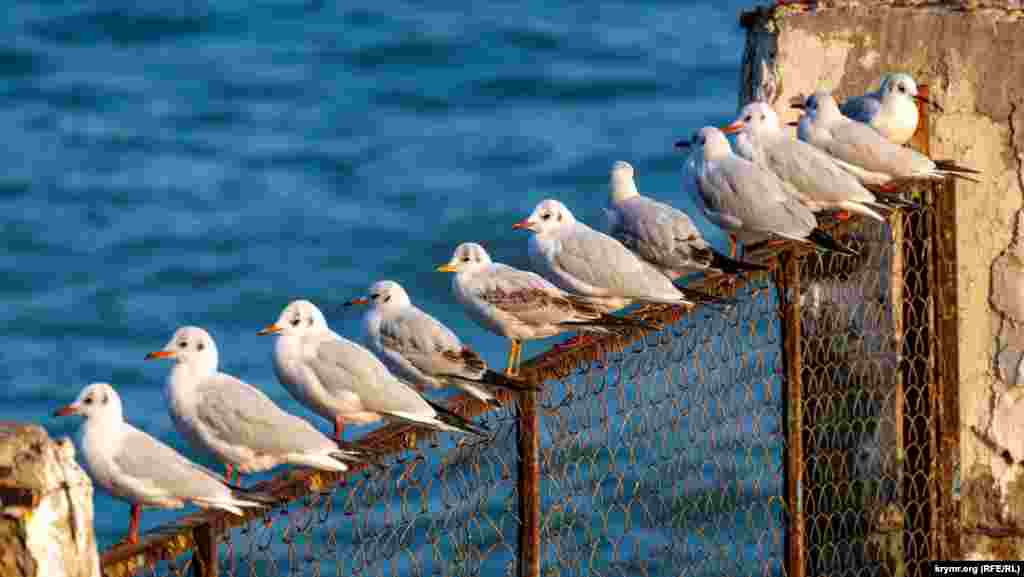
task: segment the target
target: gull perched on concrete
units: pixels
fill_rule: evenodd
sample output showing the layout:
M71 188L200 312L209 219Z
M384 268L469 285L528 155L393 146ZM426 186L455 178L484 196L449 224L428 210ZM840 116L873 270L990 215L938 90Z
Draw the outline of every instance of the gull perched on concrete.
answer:
M455 273L452 282L452 293L471 319L484 328L511 341L506 370L506 374L518 374L522 341L546 338L571 330L587 332L609 333L617 329L636 327L651 328L641 321L608 315L601 308L581 297L567 293L536 273L493 262L484 248L477 243L462 243L455 250L449 262L437 268L439 272Z
M424 398L418 391L396 378L374 354L362 346L342 337L330 329L322 312L309 300L294 300L286 306L276 322L259 331L260 335L279 334L274 350L274 367L280 382L299 402L335 424L335 437L340 440L345 422L364 424L380 421L406 422L441 431L468 433L487 437L487 432L460 416Z
M910 75L902 73L883 75L879 90L847 99L839 107L842 114L853 120L869 125L894 144L903 145L910 141L917 128L919 120L919 113L916 101L930 105L941 111L941 107L924 97L919 95L916 83ZM794 102L795 107L802 108L806 105L802 98L798 102Z
M80 429L82 454L85 466L94 481L113 495L131 502L131 517L128 533L128 542L137 543L141 507L181 508L188 502L204 508L220 509L241 516L245 507L265 507L274 502L273 498L254 491L228 485L213 472L191 461L167 445L124 421L122 403L116 391L108 383L93 383L83 389L74 402L56 411L55 416L81 415L86 418Z
M739 132L736 139L736 152L742 157L772 172L795 191L799 200L813 212L830 210L843 211L859 214L884 222L884 218L871 208L891 208L888 204L879 201L874 194L863 186L858 179L838 165L829 154L810 144L793 138L782 131L777 115L771 106L762 102L752 102L744 107L735 121L723 129L724 133ZM894 206L907 206L905 202L892 198Z
M719 128L703 127L698 134L695 144L703 150L702 161L698 166L698 188L705 205L705 213L711 221L720 226L746 245L757 243L775 238L809 242L824 249L849 255L856 253L838 244L831 236L818 228L814 215L775 174L733 153L729 142Z
M609 193L609 207L605 209L608 225L609 234L639 256L673 279L685 274L695 272L718 271L734 275L746 270L766 270L764 266L737 261L714 250L704 238L687 214L669 205L639 194L634 178L634 168L628 162L616 161L611 170Z
M226 479L230 479L233 470L246 474L267 470L282 464L302 465L328 471L343 472L349 469L343 461L359 461L357 454L339 449L337 444L306 421L281 409L262 391L230 375L218 371L219 354L215 342L206 330L187 325L178 329L163 349L146 355L146 359L172 358L175 362L169 376L166 391L171 416L177 430L195 449L207 452L226 465Z
M634 303L679 305L691 308L695 305L661 271L632 252L617 240L578 221L567 207L557 200L547 199L540 202L527 218L512 226L533 232L529 240L529 256L534 268L550 281L564 290L584 297L610 312Z
M800 122L799 138L829 153L840 166L854 174L865 185L884 186L898 180L921 179L943 179L949 175L977 182L966 174L979 174L975 170L957 165L951 161L943 160L935 161L908 147L895 144L867 125L850 119L843 115L831 94L826 91L818 91L806 101L805 115Z
M345 304L369 304L371 308L364 316L363 324L368 347L380 358L392 373L410 385L437 388L453 386L488 404L500 407L500 403L487 388L491 386L523 391L527 387L519 381L489 369L481 357L466 345L445 325L413 304L402 286L394 281L378 281L369 288L369 296L350 300Z

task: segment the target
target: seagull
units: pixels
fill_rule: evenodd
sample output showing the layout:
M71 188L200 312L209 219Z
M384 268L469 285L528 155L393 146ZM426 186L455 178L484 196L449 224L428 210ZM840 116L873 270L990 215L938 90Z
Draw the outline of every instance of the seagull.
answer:
M744 107L735 121L722 129L725 134L738 132L736 150L740 156L775 174L796 193L798 199L813 212L832 210L856 213L882 222L886 221L874 208L888 209L913 204L891 198L892 206L878 200L874 194L863 186L858 179L838 165L827 153L810 144L793 138L783 133L777 115L771 106L763 102L752 102Z
M113 495L131 502L131 516L128 533L129 543L137 543L142 506L173 509L191 503L203 508L220 509L242 517L244 508L266 507L276 502L273 498L258 492L230 485L220 480L215 473L191 461L167 445L124 421L121 399L112 386L106 383L93 383L83 389L74 402L57 410L55 416L81 415L86 418L80 429L82 454L86 468L95 482Z
M605 209L608 225L609 234L647 262L655 266L672 280L687 273L708 271L738 274L746 270L767 270L764 266L735 260L716 252L705 239L687 214L669 205L641 195L635 184L633 166L624 161L617 161L612 165L609 195L609 207Z
M555 199L546 199L539 203L529 217L514 224L513 228L527 230L533 233L529 240L529 256L534 268L555 285L567 291L584 297L607 312L617 310L634 303L655 304L668 304L692 308L696 305L658 269L636 255L620 242L578 221L565 205Z
M518 374L522 341L546 338L571 330L587 332L609 333L626 328L652 328L641 321L608 315L598 306L581 297L567 293L536 273L493 262L484 248L477 243L463 243L457 246L449 262L436 268L440 272L455 273L452 282L452 292L469 317L486 330L510 340L511 346L507 361L506 375Z
M853 120L869 125L894 144L903 145L910 141L916 131L919 121L919 111L915 101L924 103L942 111L937 104L919 94L916 82L910 75L902 73L883 75L879 90L850 98L843 102L840 106L841 113ZM799 97L800 101L794 103L795 107L804 108L803 98Z
M776 175L733 153L728 141L721 131L713 127L703 127L697 135L696 145L704 150L697 168L698 188L705 205L705 213L710 220L747 245L778 238L812 243L823 249L848 255L857 254L840 245L829 235L817 227L817 222L813 214Z
M425 384L433 388L456 387L485 403L496 406L502 405L486 387L493 386L516 390L527 390L526 386L520 381L490 370L478 354L468 347L445 325L413 304L402 286L394 281L378 281L369 288L369 296L352 299L346 305L367 304L371 306L363 321L367 344L391 372L405 382L414 386Z
M259 331L260 335L279 334L274 351L274 367L280 382L299 402L335 424L335 438L340 440L346 422L365 424L381 420L407 422L441 431L467 433L482 437L488 436L485 430L464 418L425 398L416 390L394 376L374 354L362 346L342 337L330 329L320 309L309 300L294 300L286 306L276 322Z
M943 160L935 161L908 147L895 144L867 125L851 120L841 113L836 102L828 91L818 91L806 100L807 107L798 132L799 138L829 153L840 166L852 173L865 185L884 186L901 180L916 179L941 179L952 176L978 182L967 174L981 174L976 170L956 165L953 161Z
M359 461L359 454L344 450L306 421L281 409L263 392L233 376L218 371L218 348L208 332L198 327L187 326L177 329L164 349L147 354L146 360L168 358L175 360L166 388L170 414L177 430L194 448L211 454L226 465L225 480L229 480L234 469L241 475L267 470L281 464L303 465L327 471L342 472L349 470L344 461Z

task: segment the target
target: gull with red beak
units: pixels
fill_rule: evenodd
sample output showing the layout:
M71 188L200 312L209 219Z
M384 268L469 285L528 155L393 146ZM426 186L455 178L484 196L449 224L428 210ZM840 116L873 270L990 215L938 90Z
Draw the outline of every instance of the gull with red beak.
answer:
M488 436L486 430L424 397L414 388L396 378L374 354L362 346L342 337L329 328L322 312L309 300L295 300L286 306L276 322L259 331L260 335L279 334L274 351L274 367L280 382L300 402L321 416L335 423L335 437L340 440L345 422L364 424L385 420L411 423L436 430L471 434L482 437Z
M980 174L975 170L960 166L949 160L935 161L908 147L895 144L867 125L850 119L843 115L829 91L819 91L806 101L807 108L801 122L799 137L831 155L839 165L853 174L865 185L884 186L897 181L919 179L942 179L951 176L978 182L968 174Z
M529 240L529 256L534 268L552 283L566 291L581 296L607 313L635 303L676 305L691 308L695 305L661 271L632 252L617 240L578 221L567 207L557 200L547 199L539 203L529 217L512 226L533 232Z
M437 267L438 272L453 273L452 292L469 317L486 330L510 340L511 344L505 371L508 375L518 374L522 341L546 338L572 330L586 332L605 333L634 328L653 329L639 320L612 316L583 298L567 293L537 274L492 261L490 256L481 245L474 243L462 243L457 247L448 263Z
M359 462L361 455L344 450L306 421L281 409L262 391L230 375L218 371L218 349L208 332L198 327L186 326L178 329L163 349L149 354L146 359L172 358L175 362L169 376L166 391L171 416L177 430L196 449L209 453L226 465L226 480L230 480L234 468L241 475L263 471L282 464L302 465L328 471L343 472L349 470L346 461Z
M346 305L368 302L371 307L364 316L363 323L367 345L384 363L391 372L409 385L416 386L425 385L435 389L450 386L458 388L485 403L497 406L501 404L487 387L498 387L519 391L528 389L524 383L489 369L481 357L466 345L445 325L413 304L404 288L395 281L379 281L370 286L368 298L351 299Z
M191 461L167 445L124 421L122 403L116 391L108 383L94 383L85 387L74 402L56 411L55 416L81 415L86 418L81 427L81 445L85 468L96 483L110 493L131 503L131 516L127 538L130 543L137 542L142 507L165 508L180 508L189 503L205 508L225 510L239 516L243 515L243 508L267 507L274 502L273 498L258 492L232 486L220 480L215 473Z

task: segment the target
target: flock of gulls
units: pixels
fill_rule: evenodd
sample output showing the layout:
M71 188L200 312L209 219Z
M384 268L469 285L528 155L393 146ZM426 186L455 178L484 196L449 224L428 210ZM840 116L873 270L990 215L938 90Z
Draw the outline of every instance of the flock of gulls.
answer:
M579 222L563 203L547 198L513 228L529 231L530 272L493 261L481 244L462 243L437 271L453 273L452 293L472 320L511 343L505 372L494 371L448 327L416 306L399 283L382 280L345 305L369 305L364 317L365 347L332 331L321 311L309 300L294 300L259 335L277 335L272 359L278 379L295 399L334 425L334 438L278 406L258 388L218 369L218 348L208 331L192 326L178 328L166 345L145 358L174 360L165 392L175 429L196 450L211 455L227 469L223 478L124 421L121 399L109 383L92 383L55 415L84 415L80 445L86 468L99 486L132 503L128 540L137 543L141 507L179 508L188 503L241 515L245 508L268 507L274 497L236 483L240 476L288 464L339 472L376 457L341 441L345 423L404 422L436 430L487 437L488 431L427 398L424 388L456 387L485 403L499 404L493 389L525 390L529 385L518 376L522 341L549 337L572 330L582 342L591 334L651 327L644 321L610 314L630 305L672 305L689 309L697 302L720 303L724 300L675 285L675 278L698 271L735 275L769 267L736 258L736 240L744 245L796 241L841 254L855 254L819 228L815 213L826 212L884 220L883 213L915 205L898 194L904 181L955 176L971 180L976 171L945 161L935 161L905 146L918 124L917 89L911 76L895 74L884 77L879 90L838 104L823 90L793 105L803 109L796 139L786 133L771 105L756 101L743 108L736 121L723 128L706 127L676 146L689 149L684 174L698 190L706 217L731 235L731 255L715 252L686 213L638 193L631 164L616 161L611 170L606 234ZM735 152L724 134L735 133Z

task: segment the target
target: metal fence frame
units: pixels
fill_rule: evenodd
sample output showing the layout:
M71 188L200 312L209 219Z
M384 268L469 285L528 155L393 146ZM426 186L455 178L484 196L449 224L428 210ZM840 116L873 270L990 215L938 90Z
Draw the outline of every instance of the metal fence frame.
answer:
M894 247L890 272L895 327L904 353L895 392L900 445L913 448L903 456L905 491L927 493L927 552L943 558L956 558L959 553L959 517L952 490L959 459L959 418L957 382L957 333L955 227L955 184L948 181L917 186L930 210L894 213L890 220ZM805 463L804 412L801 381L802 357L800 286L800 261L813 249L790 245L777 250L763 249L747 254L763 262L775 260L774 283L778 290L783 342L784 456L783 488L787 515L784 550L787 576L802 577L807 574L806 522L803 495ZM143 536L138 544L120 544L102 553L103 574L108 577L126 577L158 561L191 554L192 573L198 577L218 576L218 544L221 534L262 514L248 511L243 518L215 510L195 513ZM537 577L541 572L540 511L540 435L536 393L523 393L517 399L518 500L518 576ZM581 363L590 363L608 351L620 351L645 336L639 329L622 335L602 337L580 347L539 355L522 364L521 375L536 386L568 375ZM358 467L342 474L311 470L292 470L256 486L280 498L281 503L293 502L362 470ZM364 436L355 444L383 455L397 453L429 440L435 434L411 425L387 425ZM466 418L475 418L492 408L462 394L449 401L448 408ZM670 307L653 307L633 314L651 321L669 323L680 315ZM926 115L914 140L917 149L928 152L928 123ZM931 418L931 428L902 410L908 404L922 408ZM925 254L929 257L925 274L906 265L908 256ZM719 278L710 277L690 286L720 293ZM928 238L903 239L903 229L908 226L928 230ZM904 547L911 552L921 548L904 530ZM850 224L837 224L833 232L841 232ZM501 394L501 401L512 402L511 395ZM927 96L927 86L919 87Z

